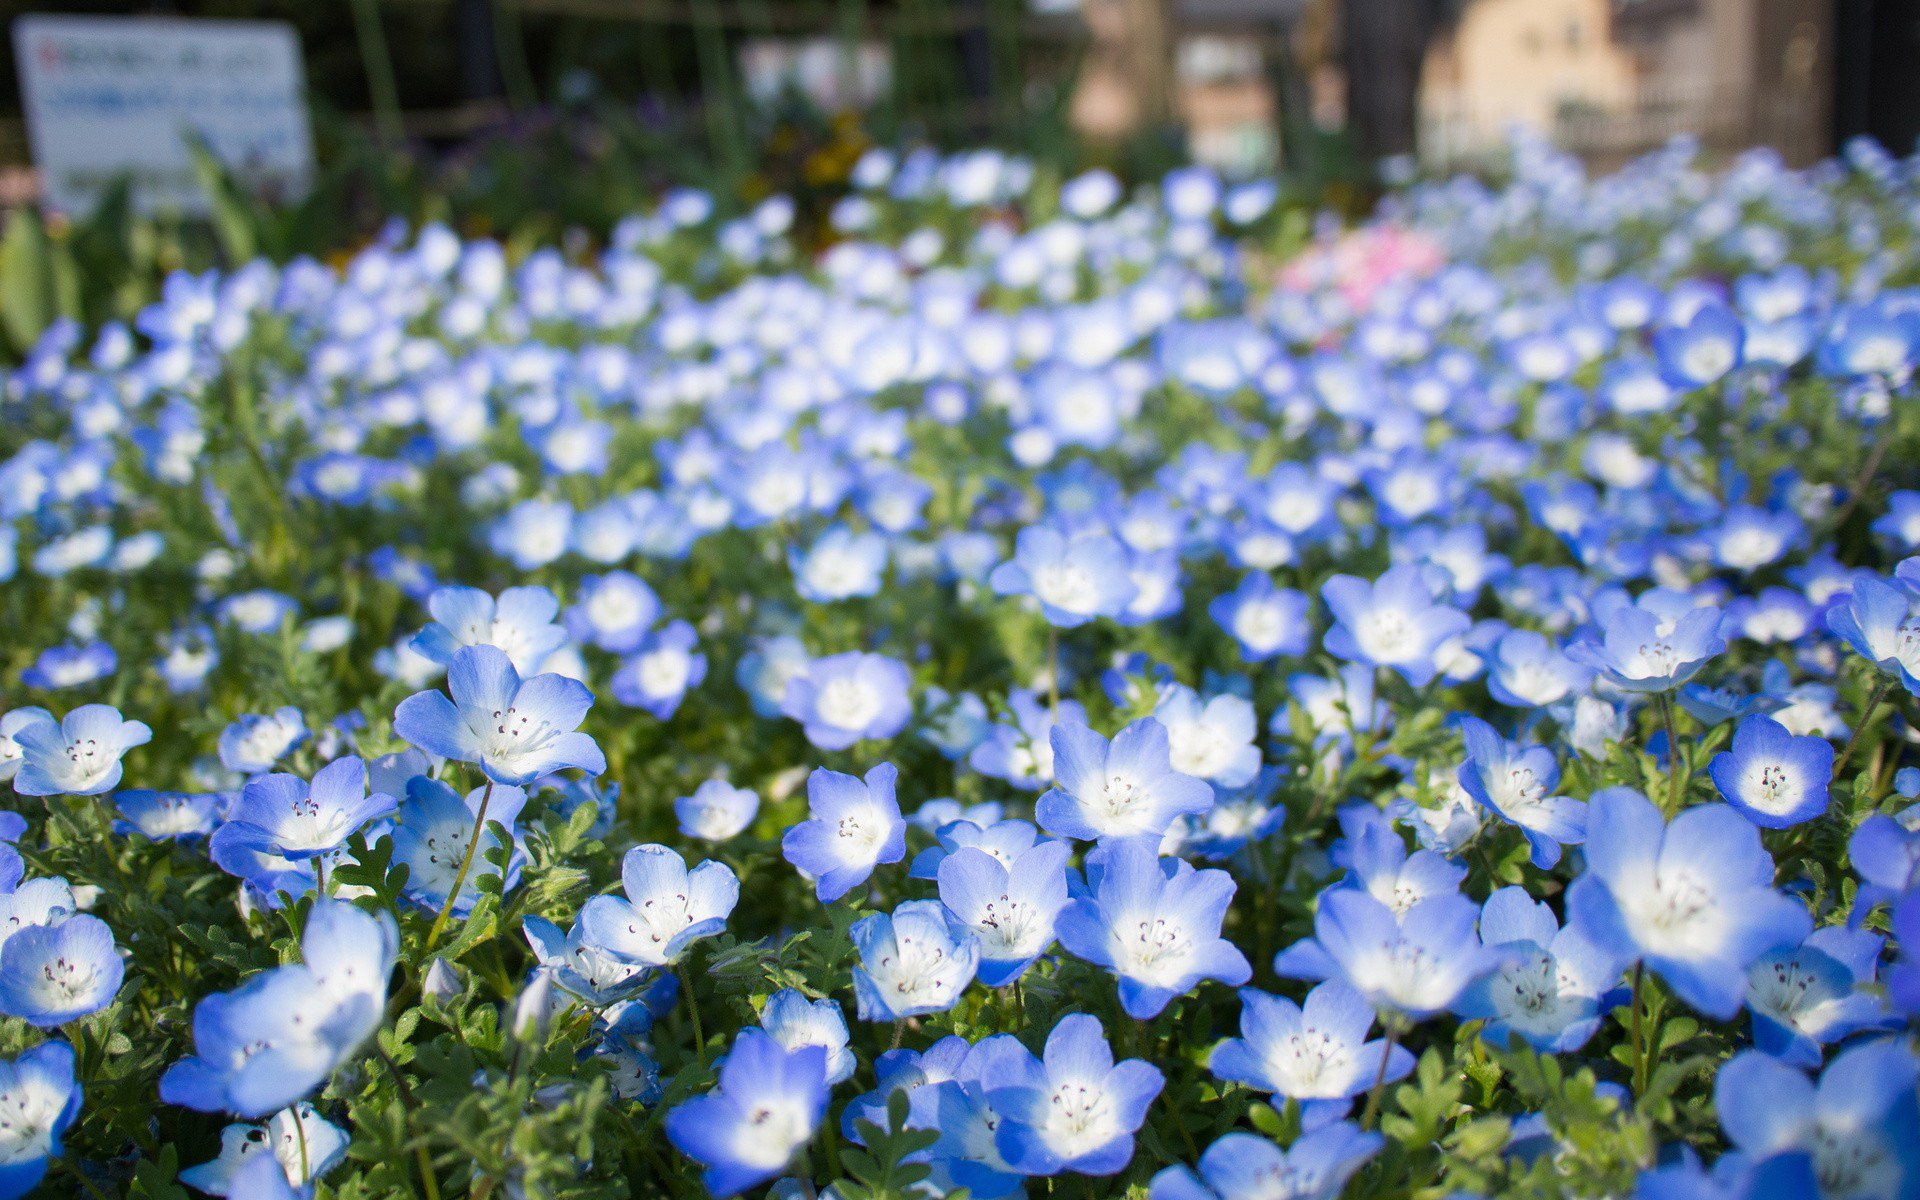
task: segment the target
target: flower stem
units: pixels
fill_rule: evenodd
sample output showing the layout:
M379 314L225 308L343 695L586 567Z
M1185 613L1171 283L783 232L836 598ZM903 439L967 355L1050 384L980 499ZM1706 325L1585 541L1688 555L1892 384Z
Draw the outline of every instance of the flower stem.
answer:
M1377 1073L1369 1092L1362 1119L1362 1130L1372 1130L1379 1116L1391 1053L1396 1046L1401 1032L1399 1021L1395 1020L1387 1023L1385 1040Z
M1671 693L1662 693L1661 704L1668 746L1668 767L1669 781L1666 814L1669 820L1679 811L1684 791L1684 777L1680 764L1680 751L1678 745Z
M703 1029L690 974L683 962L676 966L685 998L695 1043L696 1057L705 1044ZM898 1046L898 1034L894 1043Z
M1889 689L1889 682L1884 675L1876 679L1866 705L1834 767L1834 780L1838 781L1843 770L1854 752L1863 732L1872 719Z
M1048 671L1050 702L1050 713L1053 722L1057 725L1059 718L1059 634L1058 627L1048 624Z
M316 891L321 898L329 897L328 882L325 869L324 855L314 855L311 861L316 877Z
M446 926L453 912L461 890L471 869L484 829L494 783L490 778L484 790L464 857L444 907L430 930L423 954L430 954Z
M1634 1088L1636 1101L1644 1092L1647 1080L1647 1066L1643 1035L1642 994L1645 968L1642 962L1636 963L1632 977L1630 1007L1630 1031L1632 1051Z

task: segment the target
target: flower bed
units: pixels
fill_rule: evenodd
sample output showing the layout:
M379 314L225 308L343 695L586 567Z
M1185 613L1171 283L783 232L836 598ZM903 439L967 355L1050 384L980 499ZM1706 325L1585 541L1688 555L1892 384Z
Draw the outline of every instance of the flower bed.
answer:
M1920 1113L1910 1021L1920 1012L1920 780L1910 699L1920 688L1920 425L1910 375L1920 352L1920 168L1865 147L1804 174L1757 152L1711 174L1680 145L1604 181L1524 144L1506 184L1423 183L1348 234L1275 206L1274 190L1184 170L1132 195L1101 171L1053 187L1015 158L869 154L833 218L842 240L803 262L781 197L726 221L695 191L621 224L604 250L507 254L435 226L368 246L335 269L305 260L174 279L133 329L55 326L8 382L0 475L6 697L0 766L17 799L0 824L0 1191L124 1196L571 1197L712 1194L1217 1197L1920 1196Z

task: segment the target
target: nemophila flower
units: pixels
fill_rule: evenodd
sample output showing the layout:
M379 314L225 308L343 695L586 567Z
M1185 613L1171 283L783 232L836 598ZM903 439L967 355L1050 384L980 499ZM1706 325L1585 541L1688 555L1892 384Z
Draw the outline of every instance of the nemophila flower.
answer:
M1861 882L1851 919L1856 924L1875 906L1920 887L1920 828L1912 828L1913 821L1875 813L1860 824L1849 839L1848 857ZM1910 808L1902 817L1909 818L1920 816L1920 811Z
M1826 611L1825 621L1828 629L1884 672L1896 677L1911 693L1920 694L1920 617L1913 616L1911 596L1900 588L1871 577L1856 578L1848 595L1835 601Z
M1559 862L1563 845L1578 844L1585 840L1586 804L1552 793L1560 781L1560 769L1551 749L1505 741L1491 726L1475 717L1464 717L1461 724L1468 756L1459 771L1459 783L1475 800L1504 819L1520 827L1529 842L1533 865L1549 870Z
M1335 887L1322 893L1315 915L1315 938L1296 943L1276 956L1273 970L1284 978L1341 979L1360 993L1382 1014L1422 1018L1450 1008L1469 985L1499 967L1504 954L1485 948L1474 934L1477 907L1459 895L1435 896L1414 904L1397 920L1392 909L1365 891Z
M1350 871L1344 885L1363 889L1402 917L1415 904L1430 897L1456 894L1468 871L1432 849L1423 849L1409 855L1401 834L1373 806L1363 803L1340 810L1341 825L1349 831L1345 846L1345 859ZM1347 815L1350 809L1359 809L1360 821L1351 823Z
M1054 754L1054 787L1039 798L1035 809L1036 821L1051 834L1088 840L1135 836L1159 837L1177 817L1205 811L1213 802L1213 789L1203 780L1172 770L1167 729L1159 720L1149 717L1132 722L1109 740L1083 725L1055 725L1049 735Z
M1796 946L1777 947L1761 957L1749 971L1746 1003L1753 1017L1753 1039L1756 1049L1796 1066L1819 1067L1823 1047L1867 1029L1898 1027L1882 998L1872 992L1884 938L1864 930L1831 925L1817 930Z
M1040 790L1052 783L1054 768L1051 731L1056 723L1053 710L1046 700L1029 690L1016 688L1008 694L1005 718L996 722L990 734L967 757L969 767L988 777L1001 779L1026 790ZM1058 723L1087 724L1088 714L1077 701L1062 698L1058 706Z
M952 694L937 686L930 686L924 690L918 736L932 744L946 758L957 761L963 759L991 733L992 725L985 702L978 694L971 692Z
M1069 901L1066 865L1072 848L1066 842L1044 841L1027 848L1007 862L981 848L963 846L944 858L938 866L940 900L951 914L974 931L979 943L979 980L990 987L1003 987L1017 979L1053 943L1058 915Z
M27 726L43 722L50 723L54 720L51 713L41 707L25 706L11 710L0 716L0 783L9 782L16 776L24 762L25 749L17 740L15 735Z
M831 903L865 881L878 864L900 862L905 856L905 824L894 792L898 771L891 763L881 763L870 769L864 779L817 767L808 777L809 819L790 828L782 839L782 854L796 869L816 882L816 894L821 903Z
M366 763L350 755L331 762L316 772L311 783L291 774L269 774L247 782L226 821L213 835L213 846L252 849L296 860L329 854L340 848L348 837L371 820L394 812L397 803L392 796L367 790Z
M909 866L909 877L921 879L937 879L940 864L961 848L979 849L1005 866L1009 866L1038 840L1039 832L1032 823L1017 819L995 820L983 825L972 817L961 816L956 819L938 820L936 814L927 811L937 801L927 801L909 819L909 823L925 829L932 825L937 843L916 854ZM955 802L947 801L957 810Z
M653 974L647 966L620 959L591 941L580 921L565 933L545 918L530 916L523 919L522 931L533 952L538 969L553 972L555 986L578 1002L596 1008L604 1008L628 999L648 983Z
M717 842L727 840L742 832L751 824L759 809L759 796L751 789L735 787L723 779L709 779L700 784L691 796L678 797L673 803L682 836Z
M633 654L624 660L610 681L610 689L616 700L625 705L642 709L663 720L673 716L688 690L704 681L707 669L707 657L696 650L698 635L690 623L677 620L643 638Z
M1653 344L1663 375L1669 383L1678 388L1701 388L1718 381L1741 362L1745 336L1744 327L1736 314L1722 305L1714 303L1701 306L1685 324L1664 327L1654 332Z
M1486 1020L1481 1037L1502 1048L1515 1033L1539 1052L1565 1053L1581 1048L1599 1027L1622 975L1620 962L1572 928L1562 929L1549 906L1530 897L1523 887L1509 886L1495 890L1481 910L1479 932L1482 943L1507 955L1497 970L1470 985L1455 1008L1463 1016Z
M807 1045L822 1047L827 1053L826 1080L830 1086L852 1078L858 1064L849 1047L849 1031L839 1003L831 999L810 1000L802 993L792 988L784 988L769 997L761 1013L761 1027L788 1051Z
M1036 600L1049 624L1065 628L1076 627L1100 616L1118 617L1134 599L1137 590L1129 571L1129 556L1118 541L1106 533L1069 534L1050 526L1031 526L1018 533L1014 558L995 567L990 578L992 588L1001 595L1030 595Z
M1193 690L1179 685L1169 688L1156 707L1152 717L1165 727L1172 770L1227 788L1245 787L1258 775L1262 759L1256 742L1258 723L1252 703L1243 696L1225 693L1203 698Z
M703 1165L703 1184L714 1196L731 1196L783 1173L796 1153L810 1141L825 1116L830 1089L826 1079L827 1051L818 1045L804 1045L789 1051L761 1028L743 1028L719 1068L717 1089L672 1108L665 1117L665 1131L676 1149Z
M1323 644L1334 657L1368 666L1394 669L1415 687L1426 687L1438 671L1434 656L1442 643L1467 631L1472 620L1460 610L1435 603L1422 571L1415 565L1394 566L1373 583L1350 575L1334 575L1322 586L1322 595L1337 623L1325 633Z
M693 942L720 933L739 898L739 881L731 869L721 862L708 860L689 870L679 854L663 845L647 844L629 849L622 863L622 884L626 899L605 894L591 898L581 909L580 923L587 941L619 958L653 967L680 962Z
M886 1021L950 1009L977 973L980 945L971 928L955 919L939 901L918 900L903 902L890 914L871 914L854 923L850 932L861 962L852 973L859 1017L869 1021Z
M481 589L447 585L434 590L426 602L435 620L413 638L412 648L433 662L451 664L458 649L468 646L494 646L506 654L519 674L535 673L550 654L568 641L568 631L553 620L560 610L557 598L545 587L516 587L503 590L497 599Z
M304 1102L273 1115L264 1125L237 1123L226 1126L221 1133L219 1157L209 1162L183 1169L179 1180L206 1194L252 1200L257 1193L243 1190L242 1171L256 1159L272 1160L287 1185L300 1188L324 1176L344 1161L349 1140L348 1133L319 1115L310 1104Z
M216 607L216 614L222 622L231 624L250 634L267 634L279 630L286 621L296 618L300 611L298 603L286 595L266 589L256 589L224 597Z
M467 883L455 899L454 916L466 917L481 894L471 883L481 877L500 878L500 868L488 860L502 845L495 823L507 831L508 867L500 888L505 892L516 886L527 855L519 848L516 822L528 796L520 787L491 785L475 788L463 798L448 784L420 774L407 781L406 799L399 804L394 818L392 862L409 866L406 894L415 902L435 912L443 910L473 846L474 823L484 803L487 823L472 851Z
M1841 1052L1824 1068L1817 1085L1799 1070L1754 1050L1738 1054L1720 1067L1714 1083L1714 1103L1724 1135L1743 1159L1754 1163L1786 1153L1810 1154L1822 1199L1910 1196L1920 1177L1920 1109L1914 1093L1920 1066L1902 1038L1865 1042Z
M92 915L53 913L50 923L28 924L13 931L0 946L0 1013L19 1018L38 1027L51 1028L99 1011L112 1002L124 977L124 967L108 925Z
M804 675L811 660L805 646L797 637L784 636L752 641L736 667L735 681L747 693L754 712L761 717L779 717L787 685L790 680Z
M1241 989L1240 1037L1221 1041L1211 1052L1207 1067L1218 1078L1303 1103L1305 1124L1312 1126L1346 1115L1352 1098L1373 1086L1376 1080L1394 1082L1409 1075L1415 1063L1412 1054L1401 1046L1388 1047L1385 1039L1367 1041L1377 1014L1364 996L1339 980L1326 980L1312 989L1302 1005L1252 988Z
M193 1022L194 1054L172 1064L160 1079L161 1100L205 1112L227 1111L243 1117L263 1117L305 1098L354 1053L381 1021L387 997L387 982L397 956L398 934L390 916L370 914L344 901L320 899L311 908L301 942L304 962L263 971L233 991L206 995L195 1007Z
M1715 561L1725 568L1748 573L1779 560L1806 534L1803 522L1791 512L1774 511L1749 505L1733 505L1728 508L1718 528L1708 532Z
M1671 622L1639 605L1622 605L1603 622L1601 642L1575 642L1566 649L1566 656L1574 662L1591 668L1617 687L1631 692L1657 693L1670 691L1691 679L1706 663L1726 650L1726 644L1719 632L1722 616L1718 608L1695 607Z
M1129 1059L1116 1063L1098 1018L1076 1012L1061 1018L1048 1036L1040 1060L1026 1054L1003 1062L1004 1077L989 1086L989 1098L1000 1119L995 1136L996 1147L1014 1171L1029 1176L1049 1176L1069 1171L1087 1175L1112 1175L1124 1169L1134 1155L1134 1135L1165 1083L1161 1070L1141 1059Z
M1743 720L1735 730L1730 750L1717 753L1709 765L1709 774L1722 797L1755 824L1764 828L1785 828L1812 819L1827 810L1835 750L1827 739L1794 735L1767 715L1752 715Z
M110 676L118 669L118 658L113 648L105 642L95 641L84 645L50 647L40 654L33 665L22 672L21 681L28 686L44 690L59 690L82 686Z
M1243 661L1260 662L1279 656L1299 656L1307 651L1311 629L1308 619L1309 599L1298 590L1277 588L1268 574L1257 570L1246 575L1234 591L1215 598L1207 608L1212 619L1237 640Z
M788 680L781 712L804 725L809 742L822 749L841 751L864 739L887 739L901 732L912 715L908 673L905 664L883 655L852 652L811 660L804 674Z
M66 1041L47 1041L22 1053L12 1060L0 1060L0 1111L7 1115L0 1127L0 1196L10 1200L30 1194L45 1177L51 1160L64 1157L63 1137L78 1115L84 1093L74 1074L75 1054Z
M615 653L623 654L635 650L662 613L662 606L653 589L640 577L628 571L612 571L602 575L589 575L582 578L573 603L567 608L564 617L566 631L576 641L593 644ZM556 642L549 650L557 649L560 643Z
M204 792L165 792L137 789L115 793L114 802L119 818L114 823L114 832L122 834L136 832L150 840L161 841L205 836L211 833L233 798L231 794Z
M1594 794L1588 805L1587 872L1570 886L1567 901L1568 922L1603 951L1629 964L1641 961L1660 974L1685 1002L1718 1020L1732 1017L1746 996L1748 968L1769 948L1802 940L1811 924L1804 906L1773 889L1774 863L1761 845L1757 829L1730 806L1708 804L1683 811L1669 825L1648 798L1628 788L1608 788Z
M1181 860L1159 860L1152 839L1133 838L1114 841L1097 850L1098 864L1090 863L1089 894L1070 903L1056 919L1056 933L1062 945L1078 958L1107 969L1117 976L1122 1007L1131 1016L1142 1019L1155 1017L1175 998L1211 978L1238 987L1250 978L1251 968L1241 951L1220 935L1220 927L1237 885L1225 870L1196 870ZM1099 867L1097 880L1090 873L1094 864Z
M121 756L130 748L149 742L152 730L142 722L123 719L118 709L108 705L90 704L74 709L60 721L28 721L16 727L10 735L21 752L21 763L13 779L14 791L26 796L93 795L109 791L122 779Z
M591 736L575 731L591 705L593 695L577 681L553 674L537 675L523 680L504 651L490 645L463 646L452 653L448 673L449 698L438 691L421 692L402 701L395 711L393 732L424 751L450 760L478 763L488 778L502 784L521 785L556 771L575 767L596 776L606 770L605 758Z
M1502 634L1488 657L1486 681L1489 692L1498 703L1514 707L1532 708L1555 704L1586 689L1594 674L1592 668L1575 663L1541 633L1515 629Z
M1202 1153L1197 1166L1198 1178L1186 1166L1170 1166L1157 1173L1150 1182L1148 1200L1239 1200L1258 1196L1262 1200L1337 1200L1348 1182L1385 1144L1382 1134L1361 1131L1357 1125L1343 1121L1308 1131L1284 1151L1273 1142L1253 1134L1237 1132L1221 1136Z
M817 603L828 603L858 596L870 596L879 591L888 556L886 539L876 533L856 533L844 525L835 525L822 532L804 554L796 550L788 552L795 588L804 599Z

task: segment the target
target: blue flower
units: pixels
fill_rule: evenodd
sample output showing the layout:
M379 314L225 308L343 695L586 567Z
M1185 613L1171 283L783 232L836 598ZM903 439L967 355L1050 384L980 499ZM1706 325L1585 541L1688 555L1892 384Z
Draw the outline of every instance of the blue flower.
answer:
M673 804L682 836L716 842L725 841L744 831L753 821L759 809L759 796L750 789L734 787L724 779L707 779L689 796L677 797Z
M291 774L266 774L246 784L227 822L213 834L212 847L221 850L247 848L295 860L326 855L342 847L348 837L370 821L395 811L395 798L382 793L368 793L366 763L350 755L329 763L314 774L311 783Z
M1008 1164L1021 1175L1048 1176L1070 1171L1088 1175L1113 1175L1124 1169L1133 1157L1135 1134L1165 1083L1160 1069L1138 1058L1115 1062L1098 1018L1076 1012L1063 1017L1048 1035L1040 1061L1027 1054L1003 1064L1004 1076L990 1084L988 1097L1000 1120L994 1143Z
M646 844L628 850L622 864L622 884L626 899L603 894L589 899L580 912L580 924L587 941L620 959L650 966L663 966L679 962L694 941L721 933L739 897L739 880L726 864L707 860L689 871L680 855L664 845Z
M506 830L509 849L508 870L500 885L503 893L516 886L527 855L519 846L516 821L526 802L526 793L519 787L489 785L473 789L463 798L447 783L419 774L406 783L406 800L398 805L393 831L393 862L409 866L406 895L416 903L435 912L443 911L473 843L474 823L484 803L488 825L480 832L478 848L472 851L468 882L484 877L500 878L500 869L487 859L502 845L495 824ZM464 918L470 913L481 892L466 885L455 899L453 915Z
M769 997L761 1014L761 1027L786 1049L793 1050L806 1045L819 1046L827 1052L826 1081L830 1086L850 1079L859 1065L849 1046L849 1030L839 1003L831 999L810 1000L795 988L784 988ZM884 1128L887 1123L883 1117L880 1123Z
M46 1176L50 1160L64 1156L63 1137L77 1116L83 1099L82 1087L74 1076L75 1052L66 1041L48 1041L28 1050L11 1060L0 1060L0 1106L10 1115L5 1160L0 1166L0 1200L15 1200L32 1192Z
M52 714L45 709L34 706L23 706L0 715L0 783L9 782L15 777L23 764L25 751L14 736L29 725L53 722Z
M302 1103L273 1115L264 1125L231 1124L222 1129L220 1154L215 1160L181 1170L180 1181L210 1195L252 1200L261 1193L245 1189L251 1179L242 1175L256 1159L272 1162L283 1187L302 1187L302 1195L312 1192L305 1185L317 1180L344 1161L350 1139L346 1132L320 1116L310 1104Z
M1296 590L1276 588L1267 572L1257 571L1248 573L1234 591L1216 597L1207 609L1212 619L1237 640L1243 661L1259 662L1278 656L1302 656L1309 647L1308 597Z
M124 965L114 944L114 935L106 923L91 915L52 913L49 923L31 923L15 929L0 946L0 1012L47 1029L100 1011L112 1002L124 978Z
M870 769L864 780L820 767L808 777L809 819L790 828L781 840L784 857L804 875L816 881L816 894L821 903L832 903L866 880L878 864L900 862L905 856L905 824L894 792L898 771L891 763L881 763Z
M1777 947L1758 959L1749 972L1746 1002L1753 1018L1753 1038L1756 1048L1794 1066L1818 1067L1822 1058L1822 1047L1867 1029L1898 1027L1882 999L1871 991L1885 939L1865 930L1831 926L1816 930L1799 944Z
M1724 1020L1736 1013L1746 996L1748 968L1771 947L1800 942L1811 924L1804 906L1771 888L1775 865L1762 846L1756 828L1728 805L1705 805L1683 811L1668 825L1650 800L1629 788L1609 788L1593 794L1588 811L1587 873L1572 883L1567 898L1568 922L1603 951L1629 964L1642 961L1659 973L1683 1000L1705 1014Z
M1373 1086L1376 1080L1394 1082L1410 1074L1415 1063L1410 1051L1397 1045L1389 1049L1385 1039L1366 1040L1377 1015L1365 996L1338 980L1330 979L1311 989L1302 1005L1252 988L1242 988L1241 1037L1222 1041L1212 1050L1207 1067L1217 1078L1304 1103L1303 1119L1309 1127L1346 1116L1352 1098Z
M1136 836L1160 837L1177 817L1206 811L1213 803L1213 789L1203 780L1172 770L1167 729L1160 721L1148 716L1132 723L1109 740L1084 725L1058 724L1049 732L1053 753L1055 786L1039 798L1034 809L1037 822L1050 833L1084 840Z
M530 916L523 919L522 931L532 949L538 969L553 972L555 986L590 1007L604 1008L630 998L650 981L652 974L648 967L621 959L590 941L580 921L566 934L545 918ZM673 976L667 975L660 977L671 984Z
M879 591L887 560L887 541L877 533L857 534L844 525L833 525L822 532L804 555L790 550L789 559L796 589L805 600L823 604L852 597L873 595Z
M1488 659L1487 686L1492 697L1501 704L1521 708L1535 708L1553 704L1584 691L1592 680L1593 669L1575 663L1541 633L1516 629L1504 633L1496 643Z
M1911 829L1905 822L1884 814L1875 814L1864 820L1849 840L1848 857L1861 882L1851 917L1855 924L1875 906L1920 887L1920 829Z
M1619 688L1632 692L1655 693L1671 691L1692 678L1708 661L1725 651L1727 645L1719 633L1722 616L1717 608L1697 607L1670 621L1640 605L1622 605L1604 622L1602 642L1575 642L1565 652L1571 661L1591 668Z
M1008 861L974 846L962 846L943 859L938 866L940 900L951 914L974 931L979 943L979 978L988 987L1003 987L1013 982L1053 943L1058 915L1068 902L1066 864L1072 848L1066 842L1044 841L1024 849Z
M1256 742L1258 723L1252 703L1243 696L1226 693L1205 697L1182 685L1173 685L1161 696L1152 717L1165 727L1171 766L1176 771L1231 789L1250 785L1259 774L1262 758Z
M1460 721L1469 757L1457 773L1460 784L1480 805L1521 828L1529 843L1534 866L1549 870L1560 861L1562 845L1582 843L1586 836L1586 806L1582 802L1551 794L1560 782L1560 769L1551 749L1505 741L1489 724L1471 716Z
M582 576L574 603L565 611L565 631L577 641L594 644L619 655L635 650L662 612L661 603L652 588L640 577L628 571L614 571L601 575Z
M1579 1049L1598 1029L1622 974L1621 963L1573 928L1562 929L1549 906L1534 900L1519 886L1495 889L1480 912L1480 939L1485 946L1505 951L1507 956L1495 972L1471 984L1456 1006L1460 1015L1486 1020L1481 1036L1494 1046L1504 1048L1510 1036L1516 1033L1537 1051L1563 1053Z
M114 803L120 819L114 821L114 832L122 834L136 832L153 841L200 837L212 832L222 812L234 797L224 793L158 792L141 788L115 793Z
M1738 1054L1721 1066L1714 1083L1714 1101L1723 1132L1744 1161L1757 1162L1787 1153L1810 1154L1823 1200L1865 1196L1906 1197L1920 1184L1920 1109L1914 1093L1920 1066L1902 1038L1858 1044L1833 1058L1816 1084L1800 1071L1755 1050Z
M1132 838L1107 843L1089 855L1089 894L1073 901L1058 917L1056 933L1069 953L1117 975L1121 1003L1128 1015L1144 1019L1156 1016L1174 999L1210 978L1238 987L1251 977L1251 966L1238 948L1220 936L1221 924L1237 885L1225 870L1196 870L1181 860L1161 860L1156 856L1152 839Z
M1832 744L1823 738L1794 735L1771 717L1756 714L1746 718L1735 729L1730 750L1716 753L1709 766L1709 774L1723 798L1755 824L1764 828L1785 828L1811 819L1826 811L1835 755Z
M51 720L29 720L17 726L10 735L21 751L21 763L13 781L14 791L25 796L92 795L110 791L122 778L121 756L129 749L151 740L151 729L142 722L123 719L118 709L107 705L91 704L77 707L57 724Z
M1129 573L1129 557L1119 542L1108 534L1090 532L1073 536L1050 526L1031 526L1018 533L1014 558L997 566L990 577L991 587L1001 595L1032 595L1049 623L1062 628L1073 628L1101 616L1116 617L1125 611L1138 591Z
M633 654L624 659L610 681L610 689L618 703L646 710L661 721L671 717L680 705L687 691L704 681L707 670L707 656L696 651L698 636L693 626L686 621L677 620L643 638Z
M1478 908L1458 894L1434 896L1411 905L1402 917L1364 890L1336 887L1322 893L1315 917L1315 937L1297 943L1275 956L1274 971L1283 977L1342 980L1366 997L1382 1015L1424 1018L1451 1007L1470 984L1499 967L1504 955L1484 947L1473 932Z
M1402 837L1387 818L1369 804L1362 802L1342 808L1337 816L1348 834L1344 848L1349 875L1342 885L1363 889L1402 917L1415 904L1430 897L1456 894L1468 871L1433 849L1422 849L1409 855ZM1335 845L1334 862L1340 862L1339 846Z
M669 1110L664 1125L669 1140L682 1153L704 1165L703 1184L717 1197L731 1196L783 1173L796 1152L810 1141L825 1116L830 1091L826 1078L827 1050L812 1044L788 1051L762 1029L751 1027L741 1030L719 1070L718 1088Z
M245 1117L263 1117L303 1099L348 1059L383 1020L388 980L397 957L398 933L390 916L370 914L344 901L320 899L311 908L301 942L304 962L261 972L235 990L206 996L195 1007L192 1026L195 1054L171 1064L160 1080L162 1101L206 1112L226 1111Z
M966 761L973 770L1030 791L1046 788L1053 778L1053 753L1050 733L1057 721L1045 699L1026 689L1016 688L1007 695L1008 712L970 753ZM1058 723L1086 725L1089 719L1085 709L1076 701L1062 697L1058 707Z
M803 723L808 741L823 750L843 750L864 739L891 739L905 727L912 714L908 672L905 664L883 655L851 652L811 660L804 673L788 680L780 708L784 715Z
M22 672L21 679L25 685L44 690L58 690L81 686L113 675L118 666L117 654L109 644L98 640L81 646L55 646L42 651L32 666Z
M1435 653L1443 642L1467 631L1472 621L1462 610L1436 604L1420 568L1411 564L1392 567L1373 583L1350 575L1334 575L1322 586L1322 596L1337 622L1324 636L1325 649L1337 658L1371 667L1386 667L1397 671L1414 687L1425 687L1436 675Z
M910 824L921 829L933 829L937 844L917 853L909 866L909 878L937 879L940 865L954 852L969 847L981 850L1006 867L1037 842L1039 831L1029 822L1017 819L995 820L984 826L978 820L989 819L985 813L953 819L947 815L947 805L955 812L960 811L955 801L930 800L922 804L909 819Z
M593 702L592 694L578 681L551 673L522 679L504 651L487 644L454 650L449 664L448 685L452 700L438 691L421 692L402 701L394 713L394 733L431 754L457 761L475 762L494 782L519 786L558 770L576 767L596 776L606 770L605 758L591 736L575 731Z
M1150 1182L1149 1200L1244 1200L1256 1196L1263 1200L1337 1200L1354 1174L1380 1150L1385 1140L1379 1133L1362 1132L1357 1125L1345 1121L1310 1130L1285 1150L1265 1138L1242 1132L1225 1134L1209 1146L1198 1162L1198 1179L1186 1166L1170 1166L1157 1173Z
M273 769L273 765L307 739L307 719L300 715L300 709L289 705L263 717L249 712L221 731L221 766L248 776Z
M553 621L560 608L553 592L544 587L516 587L503 590L497 600L486 592L472 587L448 586L438 588L428 597L427 606L435 620L413 638L412 649L433 662L451 665L458 650L468 646L492 646L504 652L520 675L535 674L548 657L568 641L568 631Z
M1873 577L1861 577L1854 582L1850 593L1836 600L1826 611L1825 621L1828 629L1882 671L1895 676L1910 692L1920 696L1920 619L1912 614L1912 600L1908 592Z
M1709 303L1700 307L1684 325L1666 326L1655 331L1653 341L1662 372L1667 381L1677 388L1700 388L1715 382L1741 363L1745 336L1744 327L1733 311L1718 303Z
M851 927L851 937L860 954L860 965L852 970L859 1018L867 1021L888 1021L950 1009L975 976L980 952L979 939L937 901L918 900L901 903L891 915L876 913L863 917Z

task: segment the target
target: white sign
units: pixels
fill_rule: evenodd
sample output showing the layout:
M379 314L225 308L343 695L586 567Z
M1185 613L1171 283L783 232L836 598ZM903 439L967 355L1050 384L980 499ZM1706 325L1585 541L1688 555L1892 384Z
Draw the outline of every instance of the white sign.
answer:
M13 23L14 44L32 148L48 207L76 216L89 213L104 191L123 175L132 177L137 205L144 211L167 209L203 214L209 201L198 184L188 138L196 132L247 187L290 199L304 193L313 175L313 152L298 39L291 26L279 22L29 15Z

